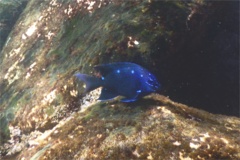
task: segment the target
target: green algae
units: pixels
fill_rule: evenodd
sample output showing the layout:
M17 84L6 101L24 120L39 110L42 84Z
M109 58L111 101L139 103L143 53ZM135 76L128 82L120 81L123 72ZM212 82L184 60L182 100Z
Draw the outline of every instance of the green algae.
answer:
M47 106L49 107L45 109L45 114L47 114L49 116L54 115L52 114L56 111L55 110L54 106Z

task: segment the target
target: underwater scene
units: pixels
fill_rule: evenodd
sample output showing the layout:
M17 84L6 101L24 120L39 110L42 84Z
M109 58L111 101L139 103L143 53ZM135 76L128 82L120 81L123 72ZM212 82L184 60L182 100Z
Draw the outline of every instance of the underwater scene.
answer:
M177 0L0 0L0 160L7 160L235 160L240 159L240 118L239 95L239 1Z

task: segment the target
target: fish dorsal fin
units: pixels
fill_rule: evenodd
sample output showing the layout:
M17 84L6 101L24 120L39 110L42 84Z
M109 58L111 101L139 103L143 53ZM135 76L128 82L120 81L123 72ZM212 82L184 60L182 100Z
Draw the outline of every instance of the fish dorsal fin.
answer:
M129 67L133 68L135 67L139 67L138 65L133 63L127 62L115 62L117 63L113 63L100 65L95 66L94 69L99 72L101 72L99 73L103 76L105 76L111 72L112 72L119 69L123 69Z

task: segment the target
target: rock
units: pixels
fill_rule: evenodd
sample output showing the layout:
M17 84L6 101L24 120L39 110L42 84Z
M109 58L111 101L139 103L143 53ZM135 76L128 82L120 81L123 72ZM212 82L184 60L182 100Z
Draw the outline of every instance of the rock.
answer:
M201 110L195 109L179 103L176 103L165 97L156 94L152 94L137 102L131 103L120 103L117 99L110 102L98 102L89 107L86 111L71 114L69 118L61 120L53 129L46 131L34 138L36 139L31 138L35 145L29 148L25 147L22 151L16 158L19 159L32 159L37 157L41 159L135 159L227 159L240 159L239 151L240 147L240 119L233 117L218 115L214 115ZM20 143L26 143L26 140Z
M116 1L95 1L91 3L87 0L79 1L70 0L66 1L58 1L52 0L40 1L30 0L11 32L9 40L0 53L0 89L0 127L0 159L130 159L239 159L239 118L221 115L216 115L175 102L164 96L176 91L170 87L180 84L175 78L180 74L189 81L196 82L189 76L192 70L179 71L180 67L168 68L180 59L179 67L187 61L177 51L186 47L191 39L193 46L201 47L202 37L192 40L199 32L200 28L193 29L196 25L197 16L202 15L202 25L206 25L209 19L201 10L212 8L217 10L219 6L212 2L199 1L195 2L161 1L125 1L120 3ZM153 94L133 103L120 103L119 98L105 102L98 102L99 89L85 95L83 94L84 86L73 77L74 73L79 72L91 74L94 65L118 61L128 61L140 64L155 74L164 87L160 93ZM215 45L225 43L216 37L229 36L229 42L235 42L236 38L232 38L232 33L226 32L215 37ZM229 57L230 66L224 63L224 67L235 68L239 65ZM230 95L221 101L232 102L231 106L238 107ZM222 58L226 56L225 52L221 52L222 57L215 61L223 63ZM237 87L231 84L228 92ZM231 83L235 84L236 80L234 76ZM236 74L235 70L228 75ZM195 91L193 87L190 93ZM179 94L179 98L184 94ZM189 95L187 99L192 99Z
M12 28L16 22L27 3L27 0L17 0L19 1L13 0L1 0L0 3L0 52L6 41L6 39L11 31ZM11 39L9 36L9 40ZM6 44L7 46L7 43Z

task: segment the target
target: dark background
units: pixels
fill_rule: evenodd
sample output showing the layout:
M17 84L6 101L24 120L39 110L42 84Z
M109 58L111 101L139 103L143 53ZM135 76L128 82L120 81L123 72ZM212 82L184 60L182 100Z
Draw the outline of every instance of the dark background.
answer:
M161 74L158 78L162 81L163 87L162 93L175 101L179 102L215 113L228 115L239 116L239 44L239 1L221 1L217 2L215 1L209 3L207 6L196 8L197 11L193 14L190 20L186 22L188 27L182 34L175 39L172 46L168 45L164 48L158 49L159 44L163 44L164 42L160 37L152 47L156 49L152 52L152 57L161 69ZM160 55L159 52L163 52L167 53L167 56Z

